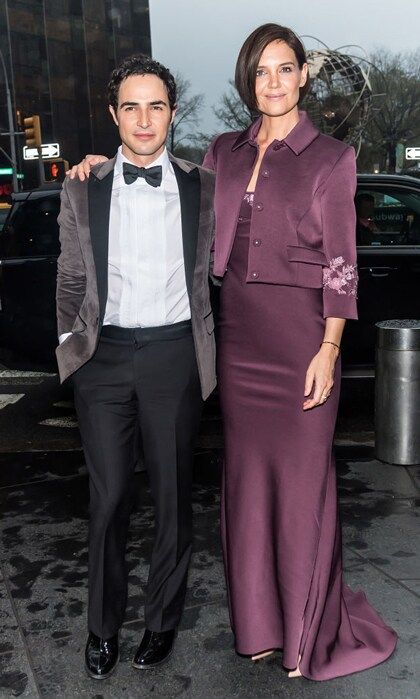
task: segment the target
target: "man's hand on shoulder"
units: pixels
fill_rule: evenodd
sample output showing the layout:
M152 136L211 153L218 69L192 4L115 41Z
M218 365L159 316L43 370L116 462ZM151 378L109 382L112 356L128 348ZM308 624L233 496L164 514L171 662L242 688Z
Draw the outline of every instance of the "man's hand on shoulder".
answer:
M66 174L70 179L78 178L82 181L89 177L90 171L93 166L100 163L105 162L109 159L102 155L87 154L82 161L72 167Z

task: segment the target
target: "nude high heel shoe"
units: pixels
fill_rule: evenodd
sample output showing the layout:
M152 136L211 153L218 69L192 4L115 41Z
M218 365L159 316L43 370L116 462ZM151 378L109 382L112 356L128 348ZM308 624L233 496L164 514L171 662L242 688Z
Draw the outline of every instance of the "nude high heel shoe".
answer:
M274 654L274 650L268 650L255 655L251 656L252 661L254 661L255 662L271 655Z
M299 655L298 659L298 663L296 669L289 672L288 675L289 678L301 677L302 675L301 670L300 672L299 666L301 659L301 655Z

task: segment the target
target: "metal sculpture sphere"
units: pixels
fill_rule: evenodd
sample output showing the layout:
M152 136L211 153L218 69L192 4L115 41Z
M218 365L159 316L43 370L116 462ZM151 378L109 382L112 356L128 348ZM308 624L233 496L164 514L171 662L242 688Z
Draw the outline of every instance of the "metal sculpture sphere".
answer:
M356 55L344 53L342 49L356 49L363 51L360 47L352 47L348 46L333 50L324 45L320 48L307 51L310 79L310 88L304 100L303 105L314 122L323 133L327 133L339 139L352 144L358 153L360 148L363 131L371 113L372 97L372 91L369 80L370 64L366 58ZM321 41L316 40L320 46Z

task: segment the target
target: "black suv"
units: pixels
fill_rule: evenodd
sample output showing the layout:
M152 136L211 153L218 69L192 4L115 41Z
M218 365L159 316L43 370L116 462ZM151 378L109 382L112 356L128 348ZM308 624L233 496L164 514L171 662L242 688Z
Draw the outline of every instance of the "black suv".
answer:
M366 366L373 367L375 358L375 323L381 320L399 318L420 318L420 180L409 176L359 174L356 198L357 224L356 228L359 278L358 301L359 320L347 322L343 342L343 361L346 368Z
M57 218L60 206L60 188L13 194L13 205L0 236L0 345L18 350L24 354L38 358L54 360L54 349L57 343L55 312L55 297L57 258L60 250Z
M370 369L374 366L375 323L380 320L394 318L420 318L420 180L408 176L358 174L358 188L356 198L359 277L359 321L351 321L347 323L343 344L343 360L348 374L363 375L363 368ZM0 343L34 355L52 357L56 341L55 303L56 263L59 247L57 219L60 202L58 189L15 194L12 209L0 237L0 296L2 327Z

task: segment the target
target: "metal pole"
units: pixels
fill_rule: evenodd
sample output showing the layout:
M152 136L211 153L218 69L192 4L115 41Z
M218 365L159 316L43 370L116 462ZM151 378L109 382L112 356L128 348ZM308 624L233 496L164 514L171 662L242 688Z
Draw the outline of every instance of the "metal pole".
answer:
M11 97L9 86L7 73L3 55L0 50L0 57L3 68L6 90L7 107L9 128L10 146L10 151L13 173L12 175L13 179L13 191L18 192L17 166L16 149L14 135L15 132L14 125Z
M42 146L38 146L40 147L37 147L38 155L38 172L39 186L41 187L45 184L45 180L44 167L42 156Z

